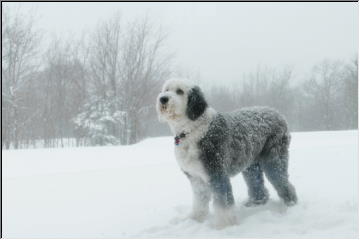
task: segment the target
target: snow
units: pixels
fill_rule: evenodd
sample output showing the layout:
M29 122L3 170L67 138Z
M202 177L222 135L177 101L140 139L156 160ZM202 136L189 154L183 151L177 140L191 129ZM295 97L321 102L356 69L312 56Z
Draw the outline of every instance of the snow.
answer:
M186 218L191 209L191 190L188 181L176 164L173 152L174 145L171 137L152 138L130 146L16 150L2 151L3 161L3 237L8 238L170 238L358 238L358 131L335 131L333 132L321 132L293 133L290 154L290 178L297 190L299 201L298 205L288 208L282 204L271 186L266 182L272 199L263 207L247 208L242 205L248 195L241 174L232 179L233 189L236 202L236 212L240 224L219 230L211 228L212 215L202 224Z

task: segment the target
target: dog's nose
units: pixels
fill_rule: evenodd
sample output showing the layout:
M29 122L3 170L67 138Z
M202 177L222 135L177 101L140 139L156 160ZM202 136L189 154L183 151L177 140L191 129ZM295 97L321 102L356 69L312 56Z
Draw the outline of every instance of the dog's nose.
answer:
M165 96L164 96L160 98L160 102L163 104L166 104L168 102L169 98Z

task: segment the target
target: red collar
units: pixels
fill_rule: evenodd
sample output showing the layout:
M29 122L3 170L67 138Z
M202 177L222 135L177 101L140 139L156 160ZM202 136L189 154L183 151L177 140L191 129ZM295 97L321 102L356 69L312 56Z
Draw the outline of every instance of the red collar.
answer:
M181 139L186 137L186 135L183 131L182 133L176 136L175 135L174 141L175 139L175 144L177 147L180 143L180 141Z

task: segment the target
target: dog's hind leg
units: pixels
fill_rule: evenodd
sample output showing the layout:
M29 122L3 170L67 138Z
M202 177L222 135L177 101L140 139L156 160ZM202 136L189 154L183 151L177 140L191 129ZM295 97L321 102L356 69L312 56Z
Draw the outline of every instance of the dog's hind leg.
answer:
M269 153L267 157L261 164L266 176L277 192L280 198L284 201L286 205L291 206L297 203L297 197L296 192L294 186L290 183L289 179L288 170L288 151L286 146L286 149L282 146L276 148L276 145Z
M268 200L269 196L268 192L264 185L264 179L262 170L259 164L260 163L254 163L251 165L246 169L242 172L243 176L248 188L248 192L249 198L247 202L245 204L247 207L265 204Z

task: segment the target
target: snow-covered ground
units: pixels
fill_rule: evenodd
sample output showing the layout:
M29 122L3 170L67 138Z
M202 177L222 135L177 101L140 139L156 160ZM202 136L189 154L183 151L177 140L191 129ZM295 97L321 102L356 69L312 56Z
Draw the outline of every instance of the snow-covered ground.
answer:
M203 224L187 219L180 220L188 214L191 208L191 191L188 181L178 168L173 155L173 139L169 137L153 138L131 146L20 150L2 151L3 161L3 236L7 238L186 238L358 238L358 135L357 131L293 133L290 156L290 177L297 190L299 201L298 205L288 209L280 202L272 187L266 183L271 195L270 201L263 207L247 208L242 205L248 195L241 174L232 179L237 214L239 219L238 225L219 230L211 228L212 214Z

